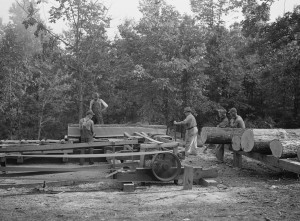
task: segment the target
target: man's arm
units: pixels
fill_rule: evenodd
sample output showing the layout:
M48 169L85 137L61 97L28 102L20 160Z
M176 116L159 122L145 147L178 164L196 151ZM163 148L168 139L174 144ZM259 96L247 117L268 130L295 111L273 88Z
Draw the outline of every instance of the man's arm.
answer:
M100 99L100 103L102 103L104 107L102 110L103 111L107 109L108 105L104 100Z
M243 128L244 129L245 128L245 124L243 120L241 119L237 119L236 123L237 125L236 124L237 128Z
M92 100L91 99L90 104L89 110L92 110L92 107L94 100Z

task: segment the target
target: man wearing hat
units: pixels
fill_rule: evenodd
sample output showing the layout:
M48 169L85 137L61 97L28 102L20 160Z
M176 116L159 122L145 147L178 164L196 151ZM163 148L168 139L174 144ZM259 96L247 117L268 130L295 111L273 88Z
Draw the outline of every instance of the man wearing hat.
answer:
M93 142L94 132L94 122L91 120L94 115L93 111L90 110L86 112L86 116L79 121L80 135L80 142L83 143L88 143ZM89 158L89 164L94 164L94 162L92 158ZM90 154L94 153L93 152L93 148L90 148L89 151ZM80 163L82 165L84 161L83 159Z
M229 127L234 128L245 128L245 124L241 116L237 115L237 111L236 108L231 108L228 113L230 114L230 118L231 118L229 123ZM215 153L216 157L219 162L223 162L224 156L224 146L226 145L218 145Z
M186 126L186 130L185 141L186 139L185 154L186 156L191 155L197 155L197 150L196 152L197 144L197 138L198 130L196 121L195 117L191 114L192 111L190 107L185 107L184 109L184 113L186 116L185 120L178 122L174 121L174 125L184 125Z
M79 121L79 125L81 138L81 142L93 142L94 128L94 122L91 120L94 115L94 113L90 110L86 112L86 116Z
M106 110L108 106L106 102L102 99L100 99L100 97L99 93L93 93L92 97L94 98L90 101L90 110L93 111L94 115L93 119L95 124L104 124L103 118L103 114L101 113Z

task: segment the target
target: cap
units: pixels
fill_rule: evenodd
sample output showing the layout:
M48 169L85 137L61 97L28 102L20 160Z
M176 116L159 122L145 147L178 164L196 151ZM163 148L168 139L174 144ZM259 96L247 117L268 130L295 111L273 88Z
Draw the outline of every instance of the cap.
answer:
M237 113L237 112L236 108L231 108L228 113Z
M220 113L226 113L226 110L224 109L218 109L217 111Z
M99 98L99 93L95 92L96 93L93 93L92 97L95 98Z
M86 112L86 115L94 115L93 111L90 110Z
M192 112L191 108L189 107L185 107L184 109L184 113L188 112Z

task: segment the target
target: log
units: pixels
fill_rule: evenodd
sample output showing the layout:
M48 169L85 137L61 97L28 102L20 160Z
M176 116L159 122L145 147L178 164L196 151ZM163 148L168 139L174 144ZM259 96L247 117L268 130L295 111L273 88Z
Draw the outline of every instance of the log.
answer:
M237 128L229 128L209 127L203 127L201 131L200 138L201 136L202 143L213 144L231 144L233 136L242 136L243 132L247 129Z
M241 149L241 136L239 136L235 135L234 137L233 135L232 142L232 149L236 151L240 151Z
M287 139L295 140L300 138L300 129L248 129L242 134L241 141L241 146L243 151L248 152L255 152L267 154L271 154L270 143L273 140L279 139L280 140L289 140Z
M300 148L300 139L298 140L274 140L270 142L270 148L273 156L277 157L278 158L293 158L297 157L297 153Z

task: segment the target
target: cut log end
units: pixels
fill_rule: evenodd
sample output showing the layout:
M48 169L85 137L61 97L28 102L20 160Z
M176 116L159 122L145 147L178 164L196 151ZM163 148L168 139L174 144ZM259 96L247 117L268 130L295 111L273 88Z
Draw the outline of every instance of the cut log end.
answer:
M232 141L232 149L236 151L240 151L241 149L241 138L238 136L233 136Z
M253 148L254 146L254 135L252 130L247 130L242 134L241 141L241 146L242 150L246 152L250 152Z
M276 158L280 158L282 155L283 151L283 147L280 141L278 140L274 140L270 142L270 148L273 156L278 157Z

